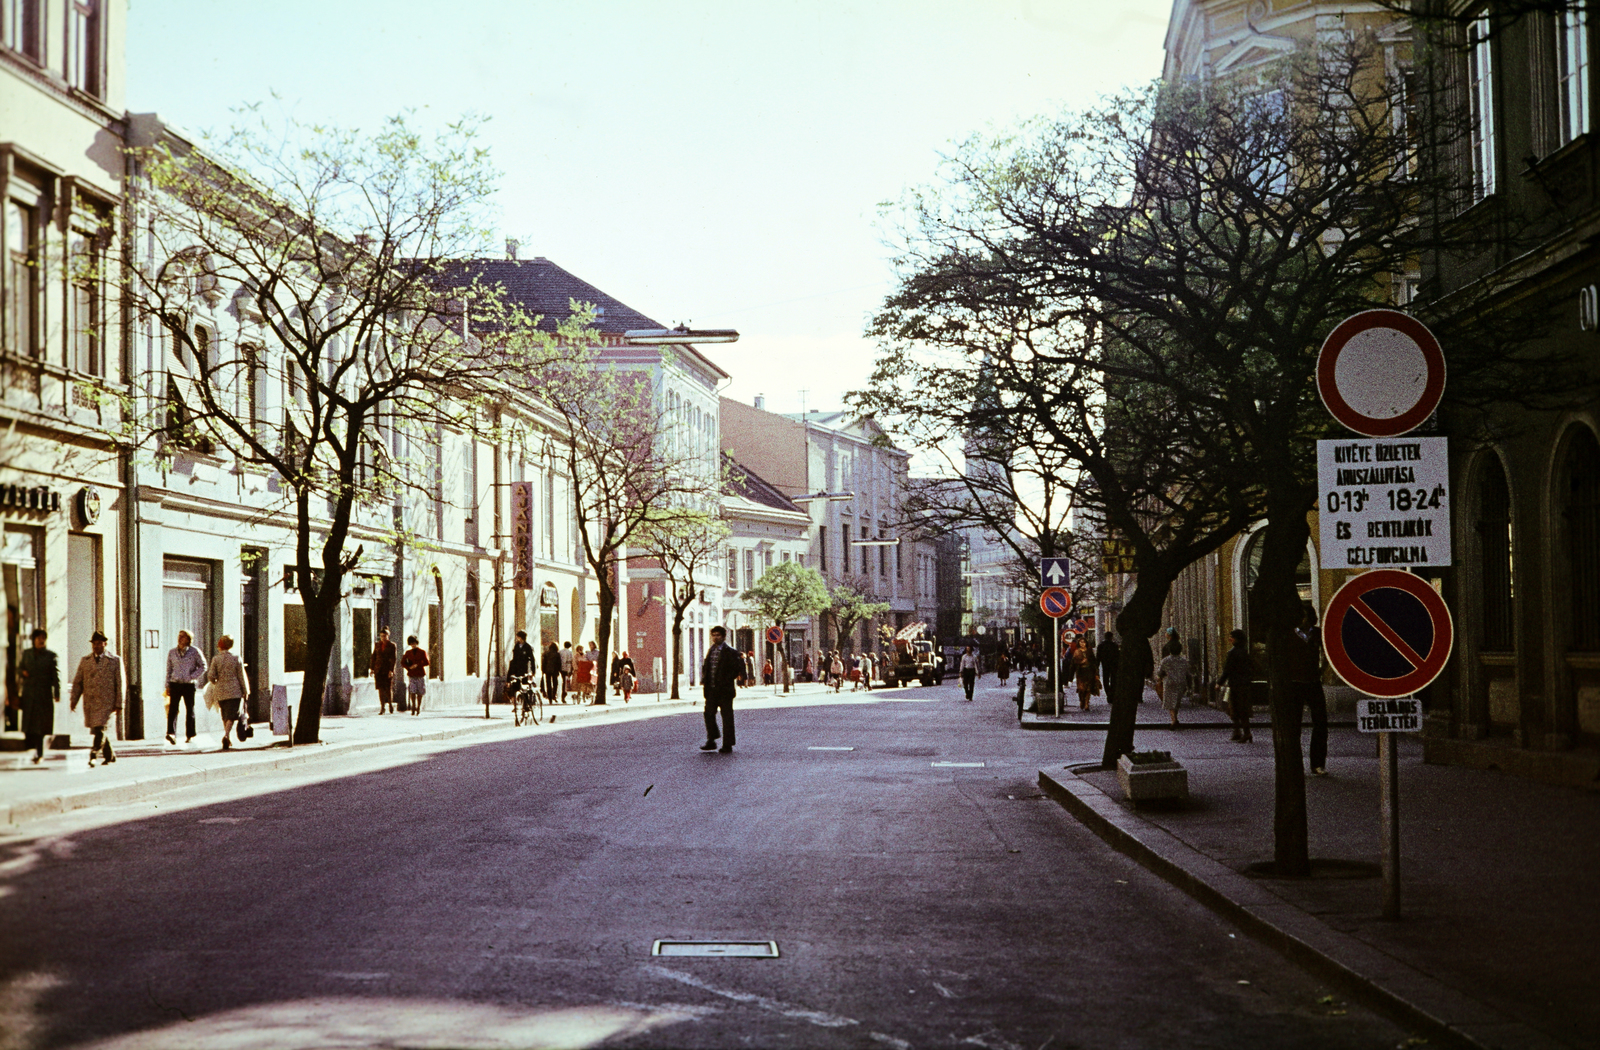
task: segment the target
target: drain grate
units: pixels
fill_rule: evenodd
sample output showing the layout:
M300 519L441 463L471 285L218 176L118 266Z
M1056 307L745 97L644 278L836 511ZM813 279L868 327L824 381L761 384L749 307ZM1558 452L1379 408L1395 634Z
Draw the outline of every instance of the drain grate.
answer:
M779 958L778 945L772 941L733 942L709 941L687 941L655 940L651 954L655 956L769 958Z
M985 768L986 764L983 762L964 762L942 761L936 761L931 763L931 767L956 768Z
M855 750L855 747L845 746L809 746L808 751L838 751L849 752Z

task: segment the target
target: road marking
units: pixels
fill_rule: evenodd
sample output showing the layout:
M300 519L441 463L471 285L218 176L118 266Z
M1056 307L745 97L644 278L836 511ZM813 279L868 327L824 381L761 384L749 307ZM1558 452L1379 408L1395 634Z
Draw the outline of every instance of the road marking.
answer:
M828 1028L838 1028L860 1024L857 1020L806 1008L758 995L716 987L691 975L653 964L647 964L643 969L657 976L682 983L736 1002L747 1003L784 1016L805 1020L818 1026Z
M833 746L810 746L807 750L814 751L842 751L847 752L855 750L855 747Z
M936 761L931 763L931 767L942 768L985 768L985 762L966 762Z

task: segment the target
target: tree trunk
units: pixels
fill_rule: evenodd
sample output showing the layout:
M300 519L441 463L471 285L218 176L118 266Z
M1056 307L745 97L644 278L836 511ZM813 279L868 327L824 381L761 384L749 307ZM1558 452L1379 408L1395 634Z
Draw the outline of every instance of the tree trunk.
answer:
M602 581L599 596L599 623L598 628L599 658L594 672L596 676L595 691L593 704L601 706L606 704L606 692L609 682L609 664L611 637L611 619L616 606L616 593Z
M675 700L681 699L679 682L682 672L682 628L684 609L675 606L672 627L672 647L670 699Z
M319 742L320 721L331 656L336 635L335 613L337 609L340 581L324 579L319 593L314 596L304 587L301 591L306 617L306 666L303 676L303 689L292 737L293 744L310 744Z
M1145 680L1142 670L1145 660L1136 648L1142 645L1148 654L1150 638L1160 630L1162 608L1171 582L1170 575L1140 572L1132 599L1117 616L1116 625L1121 653L1110 691L1111 715L1102 755L1102 769L1112 769L1122 755L1133 751L1137 708L1142 698Z
M1293 681L1298 640L1294 634L1301 615L1301 601L1295 586L1295 571L1305 551L1309 533L1305 500L1291 498L1269 504L1269 519L1262 538L1262 559L1248 599L1256 622L1265 625L1267 652L1267 674L1274 753L1274 865L1280 876L1304 876L1309 874L1308 830L1304 772L1301 746L1302 720L1301 701Z

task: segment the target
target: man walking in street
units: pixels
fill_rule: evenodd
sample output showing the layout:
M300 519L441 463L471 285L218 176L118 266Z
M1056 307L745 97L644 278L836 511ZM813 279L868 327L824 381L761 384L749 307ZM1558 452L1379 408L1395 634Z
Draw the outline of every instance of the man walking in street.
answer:
M81 659L71 685L69 709L76 711L79 700L83 699L85 726L93 732L88 766L93 767L97 756L103 747L105 765L113 763L116 759L107 729L111 718L119 713L122 700L123 681L119 657L106 651L107 636L97 630L91 636L92 652Z
M967 702L973 700L975 684L979 669L979 655L976 649L970 645L964 648L959 662L959 673Z
M168 652L166 674L168 703L166 740L170 744L176 744L176 721L180 704L186 704L186 743L191 743L196 735L195 704L196 683L204 677L207 663L198 648L192 645L192 637L188 631L180 630L177 634L177 647Z
M709 629L710 645L702 665L701 678L705 702L704 715L707 737L700 749L704 751L718 750L722 754L731 753L736 742L733 704L738 682L745 673L743 656L735 648L725 643L726 631L720 624ZM721 712L722 726L719 734L717 712ZM717 741L720 735L723 745L718 749Z

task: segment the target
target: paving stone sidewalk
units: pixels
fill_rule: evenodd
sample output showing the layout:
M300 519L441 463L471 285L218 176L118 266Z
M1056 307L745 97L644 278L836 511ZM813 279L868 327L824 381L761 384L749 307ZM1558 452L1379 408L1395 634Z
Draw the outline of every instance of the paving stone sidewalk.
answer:
M1423 764L1420 740L1400 738L1402 920L1381 919L1379 787L1375 737L1336 727L1330 735L1329 775L1307 778L1310 854L1329 863L1310 879L1263 878L1251 869L1272 859L1273 773L1270 732L1258 726L1253 744L1233 743L1221 732L1141 730L1138 747L1170 751L1189 771L1190 802L1172 809L1135 808L1125 800L1115 772L1057 766L1040 770L1043 789L1112 844L1312 969L1430 1031L1438 1043L1482 1047L1600 1047L1600 792L1553 786L1499 773Z

